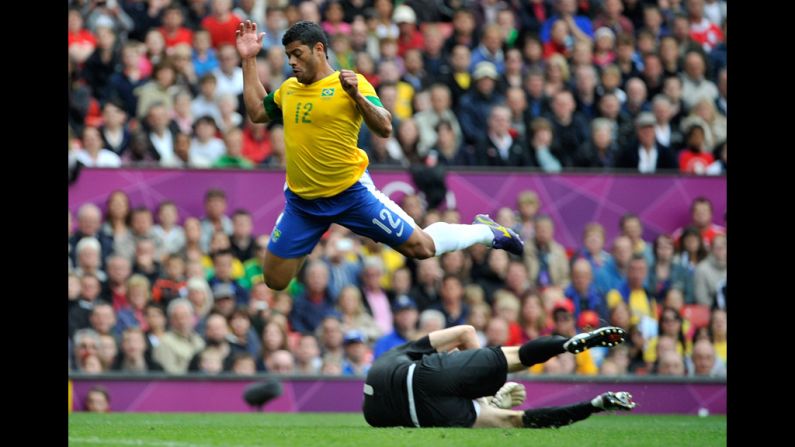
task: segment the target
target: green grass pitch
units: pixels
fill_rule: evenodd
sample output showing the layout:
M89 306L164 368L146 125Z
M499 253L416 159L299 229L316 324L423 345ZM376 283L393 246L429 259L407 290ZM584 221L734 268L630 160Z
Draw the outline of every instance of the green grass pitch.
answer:
M373 446L377 447L400 446L414 447L423 446L443 447L522 446L607 446L611 447L632 446L725 446L727 442L727 424L725 416L639 415L595 415L586 420L558 429L411 429L399 428L375 429L368 426L361 414L349 413L225 413L221 414L143 413L95 414L73 412L69 417L69 445L93 447L139 446L144 447L195 447L226 446L243 447L266 446Z

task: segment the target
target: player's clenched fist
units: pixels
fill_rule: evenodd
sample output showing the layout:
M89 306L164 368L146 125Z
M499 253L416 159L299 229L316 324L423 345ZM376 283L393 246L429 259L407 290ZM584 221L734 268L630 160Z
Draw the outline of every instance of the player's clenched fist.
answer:
M341 70L339 78L341 84L343 88L351 97L355 98L358 93L358 81L356 73L350 70Z

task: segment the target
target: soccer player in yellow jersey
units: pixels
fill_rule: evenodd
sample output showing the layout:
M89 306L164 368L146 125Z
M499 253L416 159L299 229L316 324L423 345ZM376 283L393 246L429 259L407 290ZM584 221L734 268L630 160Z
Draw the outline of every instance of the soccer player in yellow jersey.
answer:
M236 46L241 57L244 76L244 98L247 114L253 122L263 123L281 116L283 120L286 157L285 209L277 220L269 241L263 269L266 284L274 290L284 289L297 272L322 235L332 223L340 224L359 234L389 245L407 257L422 259L461 249L479 243L520 255L524 244L516 233L498 224L485 215L478 215L471 226L438 222L423 229L418 228L412 218L391 200L376 189L367 171L368 157L356 144L362 121L378 136L387 137L392 133L391 114L382 105L372 85L361 75L348 70L335 71L329 63L327 55L328 41L321 27L314 22L300 21L289 27L282 40L294 76L284 81L278 89L268 93L257 76L256 57L262 46L263 33L258 33L256 24L245 20L236 31Z

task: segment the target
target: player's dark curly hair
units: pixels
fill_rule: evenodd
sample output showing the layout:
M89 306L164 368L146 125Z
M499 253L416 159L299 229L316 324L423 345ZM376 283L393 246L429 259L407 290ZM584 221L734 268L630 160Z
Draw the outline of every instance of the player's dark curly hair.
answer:
M288 29L282 39L282 43L285 47L296 40L312 48L319 42L322 44L327 58L328 58L328 40L325 32L317 23L309 21L299 21Z

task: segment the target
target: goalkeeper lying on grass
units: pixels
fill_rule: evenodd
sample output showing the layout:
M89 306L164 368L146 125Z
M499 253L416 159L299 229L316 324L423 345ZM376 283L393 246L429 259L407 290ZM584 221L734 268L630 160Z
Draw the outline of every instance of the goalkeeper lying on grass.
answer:
M378 358L369 371L364 387L363 415L369 424L376 427L398 426L415 427L514 427L542 428L563 426L586 418L594 413L609 410L631 410L635 405L628 392L606 392L591 400L571 405L517 411L509 409L524 402L526 396L523 385L506 381L508 373L519 371L565 352L578 353L596 346L612 347L624 341L627 333L617 327L605 327L569 338L558 336L539 337L520 346L481 348L473 326L464 325L433 332L423 338L394 348Z

